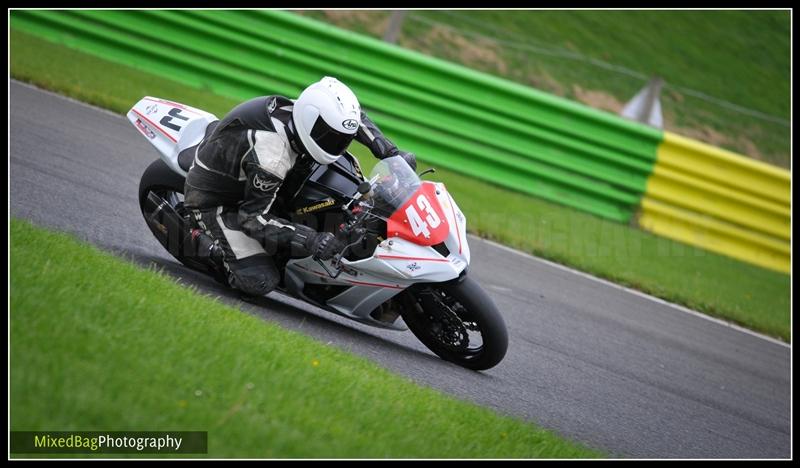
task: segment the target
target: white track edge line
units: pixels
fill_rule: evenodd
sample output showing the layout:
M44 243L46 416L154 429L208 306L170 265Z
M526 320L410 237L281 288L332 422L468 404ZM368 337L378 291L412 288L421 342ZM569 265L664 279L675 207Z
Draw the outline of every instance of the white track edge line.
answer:
M509 252L550 266L608 286L666 306L692 315L739 331L791 349L791 344L785 342L780 340L754 331L724 320L704 314L702 313L631 288L623 286L578 270L520 251L487 239L482 238L473 234L467 234L472 238Z
M104 108L69 97L47 89L41 88L33 84L21 81L15 79L11 79L10 82L32 89L48 94L61 99L99 111L107 115L119 118L126 118L125 114L120 114Z

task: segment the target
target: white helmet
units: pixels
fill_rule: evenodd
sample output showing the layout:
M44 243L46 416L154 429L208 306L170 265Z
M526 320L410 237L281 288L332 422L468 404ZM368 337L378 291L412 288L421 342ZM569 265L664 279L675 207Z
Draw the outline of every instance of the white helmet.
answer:
M295 102L292 115L296 132L308 153L320 164L330 164L337 160L354 138L360 124L360 105L354 93L345 85L335 78L325 76L320 81L309 86L303 91Z

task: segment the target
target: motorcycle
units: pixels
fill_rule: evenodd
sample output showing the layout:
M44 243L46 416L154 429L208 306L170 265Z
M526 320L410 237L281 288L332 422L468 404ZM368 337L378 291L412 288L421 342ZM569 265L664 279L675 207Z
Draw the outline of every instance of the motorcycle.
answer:
M348 151L335 162L328 165L313 164L309 173L281 209L279 216L301 221L317 229L334 233L347 246L327 262L311 256L296 258L289 252L279 252L273 257L282 275L279 291L328 311L371 326L401 331L409 330L429 349L443 359L473 370L485 370L497 365L506 354L508 341L506 325L494 303L475 280L467 275L471 255L466 235L466 218L442 183L423 181L400 156L379 160L367 178L363 176L358 160ZM198 145L220 122L213 114L172 101L148 96L141 99L127 114L128 119L160 153L160 158L151 163L142 175L139 187L139 203L143 217L154 236L171 255L187 267L209 274L222 283L228 284L225 266L213 243L192 226L183 198L185 177L194 161Z

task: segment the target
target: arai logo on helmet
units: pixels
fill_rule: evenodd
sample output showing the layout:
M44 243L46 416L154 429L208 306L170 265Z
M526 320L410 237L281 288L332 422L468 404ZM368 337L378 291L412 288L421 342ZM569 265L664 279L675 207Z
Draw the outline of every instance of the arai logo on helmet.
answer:
M343 129L344 128L348 130L355 130L357 129L359 125L357 120L353 119L348 119L342 122Z

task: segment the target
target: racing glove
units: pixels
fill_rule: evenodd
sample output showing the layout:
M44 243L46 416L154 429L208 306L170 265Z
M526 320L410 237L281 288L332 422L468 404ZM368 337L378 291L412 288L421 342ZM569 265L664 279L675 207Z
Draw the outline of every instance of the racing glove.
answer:
M397 155L403 158L406 162L411 168L413 170L416 172L416 166L417 168L415 154L411 152L402 151L398 151Z
M333 234L326 232L318 233L313 240L312 249L310 249L313 253L314 258L317 258L324 261L329 260L336 254L340 252L344 249L345 245L338 240Z
M312 255L316 258L324 261L332 259L335 254L343 250L345 245L332 234L327 232L318 232L302 224L295 224L295 232L291 242L292 253L303 256Z

